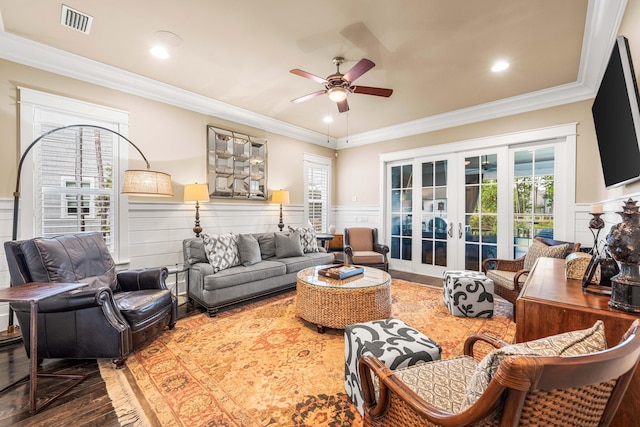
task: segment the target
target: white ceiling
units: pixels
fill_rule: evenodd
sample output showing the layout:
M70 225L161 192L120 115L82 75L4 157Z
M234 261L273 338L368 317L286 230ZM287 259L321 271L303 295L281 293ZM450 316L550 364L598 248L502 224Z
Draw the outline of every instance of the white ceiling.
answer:
M445 0L272 0L268 1L244 0L70 0L63 3L93 17L91 32L87 35L60 25L62 2L51 0L0 0L0 12L4 32L0 36L0 57L177 104L187 104L206 113L297 136L302 139L325 144L328 136L333 143L358 142L364 143L591 97L608 57L627 0ZM323 88L319 83L289 73L295 67L325 78L336 71L331 58L343 56L347 61L340 69L344 73L363 57L372 60L377 65L357 80L360 85L393 88L391 98L349 94L350 112L339 114L335 105L324 95L295 105L290 100ZM158 61L147 53L160 29L180 35L183 45L171 49L171 58ZM491 64L500 58L509 61L512 67L501 73L490 72ZM335 120L329 126L321 120L329 113ZM136 76L132 84L121 77Z

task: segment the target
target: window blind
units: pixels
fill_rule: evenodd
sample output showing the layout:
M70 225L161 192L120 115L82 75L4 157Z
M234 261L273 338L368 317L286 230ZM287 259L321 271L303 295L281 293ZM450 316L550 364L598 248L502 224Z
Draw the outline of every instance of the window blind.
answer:
M329 208L330 168L329 165L318 164L310 162L305 162L305 167L306 171L305 182L306 204L305 208L308 221L313 226L315 230L320 232L328 230Z
M113 249L114 220L115 216L114 207L113 173L114 169L114 146L116 142L112 133L93 128L71 128L55 132L41 140L38 146L34 147L36 206L35 213L37 222L41 228L41 236L48 237L68 233L98 231L102 233L109 248ZM59 126L50 123L40 123L42 134Z

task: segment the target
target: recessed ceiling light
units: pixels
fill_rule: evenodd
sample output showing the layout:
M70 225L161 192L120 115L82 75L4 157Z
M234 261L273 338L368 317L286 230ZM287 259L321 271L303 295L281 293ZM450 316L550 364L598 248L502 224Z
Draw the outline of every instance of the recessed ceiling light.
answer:
M323 122L328 123L329 123L333 122L333 118L330 116L326 116L323 118Z
M169 54L167 50L164 46L158 45L152 47L149 51L154 57L161 59L165 59L169 58Z
M166 59L170 57L168 47L176 48L182 45L182 40L179 36L174 33L165 30L155 31L155 41L150 51L153 56L162 59Z
M494 72L498 72L506 70L510 65L508 62L504 61L499 61L495 62L491 69Z

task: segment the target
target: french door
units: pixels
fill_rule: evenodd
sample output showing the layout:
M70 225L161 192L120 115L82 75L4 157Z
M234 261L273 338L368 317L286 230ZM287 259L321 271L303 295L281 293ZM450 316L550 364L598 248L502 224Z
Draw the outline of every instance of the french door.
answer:
M575 139L572 135L526 144L500 144L480 150L460 150L385 162L384 174L386 181L385 205L386 235L385 242L390 245L390 267L394 269L439 277L448 269L481 270L483 260L489 258L515 258L525 253L536 235L574 241L571 217L575 172L572 166L575 158ZM556 167L560 163L569 173L557 174Z
M498 159L507 162L506 149L481 152L455 153L414 159L406 162L389 163L387 171L390 190L389 218L391 223L390 232L390 257L395 268L433 276L441 276L445 270L454 268L479 270L482 259L496 256L498 229L498 192L499 174ZM503 173L502 180L506 182L507 175Z

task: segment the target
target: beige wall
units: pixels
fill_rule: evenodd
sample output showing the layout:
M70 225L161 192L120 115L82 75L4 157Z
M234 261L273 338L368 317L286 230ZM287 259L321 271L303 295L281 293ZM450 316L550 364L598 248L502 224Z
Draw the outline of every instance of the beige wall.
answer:
M179 108L46 72L11 62L0 60L0 83L4 100L0 105L0 145L2 154L0 158L0 198L7 198L13 195L19 155L18 125L17 86L26 87L126 111L130 114L129 138L142 150L153 168L171 174L174 187L174 201L182 201L182 186L187 183L206 182L206 125L210 124L223 128L268 138L268 186L270 190L282 188L290 190L291 204L303 204L302 160L305 152L333 158L335 150L307 143ZM130 168L144 168L144 161L132 147L130 153Z
M163 104L6 61L0 60L0 85L4 102L0 103L0 148L0 197L11 197L15 181L18 153L16 87L23 86L128 111L130 115L130 137L147 156L153 168L171 173L174 183L175 201L182 200L182 184L206 180L206 166L205 149L207 123L268 138L268 189L290 189L292 204L303 203L302 162L304 152L333 158L334 150L314 144L310 144ZM589 203L605 200L640 191L640 182L614 190L605 190L590 108L592 100L571 104L433 132L376 144L340 150L335 161L333 203L340 206L374 206L379 204L379 154L412 148L460 141L574 122L578 123L576 178L576 203ZM640 71L640 26L636 25L640 17L640 1L628 3L619 33L629 38L636 69ZM131 152L130 167L142 167L143 163L136 152Z
M371 145L340 150L337 161L336 173L337 181L341 182L341 190L336 201L337 205L359 205L366 206L379 204L379 154L414 148L454 142L533 129L574 122L578 123L576 167L576 203L589 203L617 198L622 195L640 192L640 182L610 190L605 188L591 111L592 99L582 102L461 126ZM640 1L629 1L618 34L626 36L629 40L637 74L640 70L640 27L637 23L640 19ZM357 195L357 202L352 201L353 195Z
M371 185L379 182L379 154L415 148L462 141L484 137L577 122L578 126L577 151L577 179L576 202L590 202L603 199L607 197L599 161L593 123L591 116L591 100L557 107L437 131L381 143L340 150L337 163L337 172L338 180L353 183L349 188L351 193L347 194L340 192L337 205L377 205L379 196L378 185ZM352 196L358 194L357 202L352 202Z

